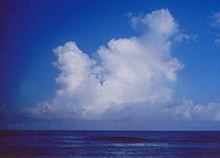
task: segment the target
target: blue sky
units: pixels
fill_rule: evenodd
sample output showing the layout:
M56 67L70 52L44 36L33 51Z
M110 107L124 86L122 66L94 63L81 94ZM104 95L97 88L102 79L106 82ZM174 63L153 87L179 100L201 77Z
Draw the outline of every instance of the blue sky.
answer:
M34 0L30 1L26 0L2 0L0 4L0 17L1 21L0 28L0 43L1 47L0 60L0 88L1 124L1 128L6 129L62 129L153 129L177 130L219 129L220 89L220 2L216 0L204 1L189 0L141 1L93 1L48 0L44 1ZM163 73L148 60L138 67L140 60L137 53L130 56L116 56L118 50L122 45L126 45L128 41L128 46L121 53L133 50L130 46L134 43L134 51L138 51L135 46L140 45L146 50L146 58L153 56L162 64L173 63L167 67L176 71L168 72L176 78L169 79L167 74ZM114 81L109 88L102 86L100 91L93 87L97 81L85 78L86 74L77 73L70 69L62 68L62 66L78 68L81 63L89 64L90 75L101 76L100 83ZM163 26L162 21L171 28L164 32L169 37L162 39L154 35L154 29L161 29L150 20L150 16ZM66 56L66 49L73 52L78 47L82 52L77 55L87 54L87 57L83 57L76 60ZM129 89L132 93L128 96L125 83L115 79L128 79L129 83L139 83L133 88ZM77 83L81 76L88 82L82 82L81 89L87 90L75 90L69 91L68 86L70 88ZM48 118L37 109L45 106L54 107L55 111L45 111ZM160 109L167 106L172 108L165 108L172 114L162 113ZM61 50L57 50L57 57L52 50L59 46L63 46ZM112 43L112 48L107 45L111 39L116 39ZM62 72L66 78L60 77L57 82L55 80ZM130 74L129 63L135 63ZM118 71L117 64L122 65L123 70ZM130 80L132 74L138 78L134 81ZM70 114L65 113L70 108L74 112ZM154 101L148 98L153 98L157 94L158 98ZM109 116L116 116L120 123ZM115 97L103 97L100 93ZM63 56L67 58L65 61L59 61ZM155 126L149 125L151 121L155 121ZM69 41L75 42L68 45L64 46ZM64 90L62 98L59 90ZM114 84L117 80L120 89ZM105 50L100 49L100 46L105 46ZM91 65L94 60L98 65ZM118 117L123 113L127 114L122 117ZM167 46L167 42L171 42L171 46ZM86 99L92 104L87 105ZM169 47L167 53L164 47ZM131 100L121 99L130 97ZM44 100L50 102L45 105ZM166 18L172 21L167 23ZM117 74L116 77L108 74ZM135 62L129 58L137 59ZM71 65L74 61L79 63ZM52 62L56 62L57 66L52 64ZM180 121L184 126L179 126ZM113 52L112 56L107 52ZM59 104L55 100L61 100ZM59 117L63 114L67 117ZM115 53L113 47L117 48ZM141 77L142 73L147 75ZM93 99L102 97L104 99ZM80 108L83 112L79 114ZM130 38L135 36L135 40ZM71 59L70 64L67 59ZM165 123L161 127L161 122ZM178 60L175 64L174 59ZM213 118L209 115L216 116Z

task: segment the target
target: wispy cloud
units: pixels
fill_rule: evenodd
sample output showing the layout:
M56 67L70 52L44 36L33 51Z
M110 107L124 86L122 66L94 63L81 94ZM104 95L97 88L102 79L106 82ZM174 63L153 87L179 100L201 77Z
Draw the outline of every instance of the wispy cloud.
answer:
M216 27L218 27L219 29L220 25L220 12L218 12L214 14L213 17L214 20L211 24L211 26Z
M215 13L212 17L212 19L214 19L212 23L211 21L211 26L214 28L216 28L216 31L219 31L220 25L220 12ZM219 37L219 33L214 33L214 34L216 37L214 41L215 44L220 44L220 39L217 37Z
M181 34L177 35L174 39L174 41L181 42L185 41L186 43L190 43L190 41L195 42L197 42L198 35L196 34L188 35L190 34Z
M215 44L220 44L220 39L215 39Z

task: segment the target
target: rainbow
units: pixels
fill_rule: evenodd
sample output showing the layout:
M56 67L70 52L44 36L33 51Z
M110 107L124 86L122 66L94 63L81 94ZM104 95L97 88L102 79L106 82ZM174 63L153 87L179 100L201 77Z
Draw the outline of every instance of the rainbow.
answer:
M162 62L158 57L154 56L154 54L148 50L147 52L140 44L137 48L139 52L141 52L142 55L147 59L148 59L149 63L155 67L160 70L166 75L169 80L174 80L175 82L176 76L168 64L169 63Z

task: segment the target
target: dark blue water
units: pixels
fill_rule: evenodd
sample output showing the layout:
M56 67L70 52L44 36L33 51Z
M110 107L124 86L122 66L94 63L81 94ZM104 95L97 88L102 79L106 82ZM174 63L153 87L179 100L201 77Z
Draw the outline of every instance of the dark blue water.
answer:
M89 156L94 157L220 157L220 132L183 132L141 131L0 131L0 157L87 157Z

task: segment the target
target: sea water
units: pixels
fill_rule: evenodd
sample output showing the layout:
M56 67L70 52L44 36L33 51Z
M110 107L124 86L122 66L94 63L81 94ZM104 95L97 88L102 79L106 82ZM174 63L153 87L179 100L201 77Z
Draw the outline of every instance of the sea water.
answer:
M0 157L220 157L220 132L214 131L0 131Z

